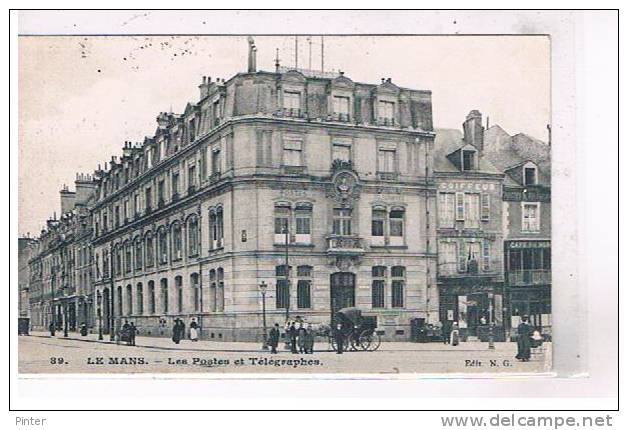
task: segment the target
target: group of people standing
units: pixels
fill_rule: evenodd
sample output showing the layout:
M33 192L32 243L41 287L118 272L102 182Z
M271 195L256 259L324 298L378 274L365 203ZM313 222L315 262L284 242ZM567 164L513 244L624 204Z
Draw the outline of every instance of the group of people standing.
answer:
M179 344L185 337L186 330L186 326L182 319L176 318L174 321L172 332L172 339L175 344ZM197 322L193 319L190 323L189 332L189 339L194 342L198 341L199 337L199 327Z
M313 354L315 337L315 332L310 324L305 324L301 321L293 321L286 324L286 331L290 344L291 353L295 354L299 353L306 354Z
M444 321L442 327L442 339L444 344L448 344L454 346L459 345L460 341L460 332L458 324L455 320L454 322L448 321Z

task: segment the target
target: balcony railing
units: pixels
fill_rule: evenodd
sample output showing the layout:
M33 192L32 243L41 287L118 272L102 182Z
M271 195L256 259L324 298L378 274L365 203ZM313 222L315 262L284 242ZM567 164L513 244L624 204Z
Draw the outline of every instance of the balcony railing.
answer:
M283 116L288 117L300 118L304 117L302 110L297 108L283 108L282 112Z
M305 171L305 166L289 166L285 165L281 167L284 174L299 175L304 173Z
M363 239L361 237L351 236L339 236L335 235L327 237L327 252L335 254L361 254L365 252Z
M384 117L379 117L377 123L382 126L393 126L395 125L395 121L394 118Z
M512 286L539 285L551 283L551 270L533 269L535 270L524 270L512 271L508 272L508 283Z
M383 180L390 181L397 180L398 176L399 175L395 172L377 172L377 176L379 180Z

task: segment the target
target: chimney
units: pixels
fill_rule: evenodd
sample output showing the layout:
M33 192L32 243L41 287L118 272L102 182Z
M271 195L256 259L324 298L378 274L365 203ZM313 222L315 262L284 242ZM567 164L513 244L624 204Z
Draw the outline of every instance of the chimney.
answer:
M74 209L76 198L76 193L69 191L67 186L65 184L60 192L61 214L62 215L72 211Z
M169 116L164 112L159 112L161 113L157 116L156 120L158 124L158 128L163 130L167 128L169 121Z
M248 73L252 73L256 72L256 49L255 45L254 40L250 35L248 38L249 49L248 50Z
M482 125L482 114L477 110L472 110L467 116L465 121L463 124L463 129L464 135L463 139L465 144L469 144L474 146L479 151L483 151L483 144L484 128Z
M94 195L97 185L92 175L88 174L77 174L77 178L75 182L76 195L76 199L75 201L76 205L81 205L85 206L90 198Z
M208 77L204 76L203 75L202 82L199 86L200 96L201 100L205 98L208 94L208 92L210 80L208 80Z
M123 152L123 156L131 156L133 152L132 145L131 141L125 141L124 143Z

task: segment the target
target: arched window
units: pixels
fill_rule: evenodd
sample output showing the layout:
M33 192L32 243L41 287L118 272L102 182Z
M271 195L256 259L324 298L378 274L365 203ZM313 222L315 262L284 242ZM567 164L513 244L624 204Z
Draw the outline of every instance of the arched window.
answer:
M118 286L117 289L117 299L116 314L119 316L123 315L123 296L122 298L123 291L122 286Z
M180 222L175 222L172 226L172 257L173 261L181 260L182 256L182 231Z
M209 271L210 291L210 311L212 312L216 312L216 300L217 294L216 289L217 291L216 276L216 272L213 268Z
M142 241L140 237L135 238L135 270L141 270L143 265L143 252Z
M168 288L168 282L166 278L162 278L160 281L160 292L161 306L161 310L162 314L166 315L169 311Z
M156 313L156 304L155 291L155 287L154 280L153 282L152 280L148 282L148 310L151 315Z
M125 253L125 273L128 273L132 271L132 246L131 242L127 241L126 241L124 245Z
M223 214L222 207L220 207L215 210L211 210L209 219L210 227L210 245L211 249L219 249L223 247L223 238L224 234L223 231Z
M121 245L116 245L115 252L115 275L118 276L121 274L122 268L122 249Z
M144 301L143 286L141 282L137 284L136 291L136 313L139 315L143 315L144 311Z
M176 276L175 279L175 286L177 305L177 312L182 314L183 310L183 293L182 276Z
M126 315L132 315L133 313L133 300L132 285L130 284L126 286Z
M193 308L195 312L200 311L200 294L199 275L196 273L192 273L190 276L190 283L192 290L192 296Z
M217 304L216 309L217 312L224 312L224 272L222 268L218 268L216 273L217 281L216 300Z
M153 233L149 232L145 235L146 253L146 267L153 267L154 265L154 243L153 239L152 234Z
M188 241L188 256L193 257L197 256L199 253L199 229L198 218L194 215L189 218L187 227Z
M158 248L159 264L166 264L168 260L168 246L167 233L166 228L162 226L158 231Z

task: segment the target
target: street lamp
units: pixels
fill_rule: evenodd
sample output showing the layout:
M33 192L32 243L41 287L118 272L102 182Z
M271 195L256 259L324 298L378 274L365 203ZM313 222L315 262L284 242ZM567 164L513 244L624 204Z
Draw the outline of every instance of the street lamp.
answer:
M261 293L262 299L263 324L263 341L262 350L268 350L267 338L267 334L266 313L266 307L265 302L267 289L268 285L263 280L259 286L259 289Z

